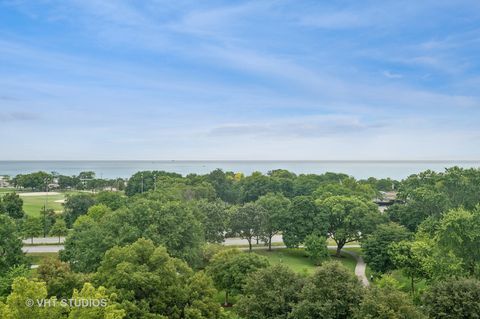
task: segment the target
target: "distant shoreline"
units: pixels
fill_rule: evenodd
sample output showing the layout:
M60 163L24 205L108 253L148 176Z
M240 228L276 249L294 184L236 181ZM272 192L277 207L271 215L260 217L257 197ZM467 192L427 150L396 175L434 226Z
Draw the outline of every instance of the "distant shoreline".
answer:
M173 161L159 160L152 161L140 160L129 161L125 160L70 160L40 161L32 160L30 161L0 161L0 175L7 175L12 176L40 171L55 172L69 176L76 175L83 171L93 171L100 178L128 178L138 171L157 170L177 173L185 176L189 174L206 174L216 169L227 171L239 172L248 175L257 171L265 174L272 170L285 169L297 174L322 174L327 172L344 173L359 179L366 179L370 177L381 178L389 178L400 180L417 173L427 170L440 172L449 167L456 166L465 168L480 167L480 161L466 160L460 161L448 160L442 161L438 160L380 161L332 161L328 160L314 161L306 160L302 161L282 160L278 161L268 160L259 161L249 160L224 161L220 160L208 160L204 161L196 160L178 160Z

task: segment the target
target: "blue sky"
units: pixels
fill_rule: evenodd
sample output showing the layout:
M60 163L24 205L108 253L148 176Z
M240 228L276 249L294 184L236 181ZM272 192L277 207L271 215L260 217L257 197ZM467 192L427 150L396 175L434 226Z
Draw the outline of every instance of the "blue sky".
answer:
M480 4L479 0L365 1L181 1L38 0L34 1L0 0L0 159L253 159L316 160L480 159Z

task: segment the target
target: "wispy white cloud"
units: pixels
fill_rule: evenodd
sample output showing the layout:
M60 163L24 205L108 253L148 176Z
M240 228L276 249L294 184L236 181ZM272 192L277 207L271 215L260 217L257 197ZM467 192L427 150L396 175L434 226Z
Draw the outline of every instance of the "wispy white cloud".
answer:
M394 73L388 70L386 70L382 72L383 75L388 78L393 79L398 79L403 78L403 75L402 75L398 73Z
M34 132L40 130L58 138L66 157L74 158L80 154L68 145L75 145L99 157L125 158L133 154L138 158L241 158L245 159L288 158L292 159L362 158L438 157L456 153L471 156L478 143L479 130L469 121L480 117L480 94L476 90L478 62L472 58L480 46L475 26L467 18L477 17L476 12L454 11L467 5L465 0L455 6L442 1L365 3L345 5L314 2L272 1L227 2L111 1L78 0L62 2L18 3L7 8L28 7L31 12L23 22L40 30L34 35L13 26L0 34L1 95L15 100L0 98L1 135L22 120L20 114L40 114L42 121L33 121L15 137L40 156L56 154L55 147L35 149L39 141ZM440 27L452 13L459 13L465 26ZM12 148L14 154L28 158L28 153L2 141L0 146ZM131 152L122 154L126 146ZM463 140L455 144L454 138Z

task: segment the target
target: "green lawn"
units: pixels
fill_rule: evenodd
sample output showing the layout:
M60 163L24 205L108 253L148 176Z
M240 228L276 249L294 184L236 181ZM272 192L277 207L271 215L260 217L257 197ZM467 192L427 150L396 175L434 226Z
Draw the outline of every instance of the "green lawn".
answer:
M36 217L40 217L44 206L47 199L47 208L51 208L55 210L55 212L59 213L63 212L63 207L62 203L54 202L60 200L64 200L68 194L72 194L79 193L79 191L66 191L61 193L57 195L48 195L48 197L44 195L32 196L21 196L23 203L23 208L25 212L28 216ZM0 196L8 192L14 191L14 189L6 188L0 188ZM20 195L22 193L17 191Z
M42 210L45 204L47 199L47 208L51 208L55 210L55 211L59 213L63 211L63 205L54 201L61 200L65 199L65 195L66 194L62 193L58 195L40 196L27 196L21 197L24 203L23 208L25 212L28 216L39 217Z
M317 266L305 255L304 249L299 248L295 249L284 248L282 249L275 249L271 251L265 250L255 250L254 252L263 256L264 256L269 260L271 264L284 264L288 266L296 272L309 274L313 272ZM334 257L334 251L330 251L331 253L331 260L336 260L340 261L343 265L353 272L355 268L356 264L356 260L351 256L343 253L341 258Z
M2 187L1 189L0 187L0 197L2 193L7 193L15 191L15 188L5 187L7 188Z

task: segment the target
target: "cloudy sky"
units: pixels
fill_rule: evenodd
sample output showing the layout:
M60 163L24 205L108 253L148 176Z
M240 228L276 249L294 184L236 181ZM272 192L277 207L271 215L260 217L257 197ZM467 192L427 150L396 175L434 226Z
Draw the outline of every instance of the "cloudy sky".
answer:
M480 159L480 0L367 1L270 0L240 1L177 1L42 0L32 1L0 0L0 159L283 159L287 160L450 159Z

